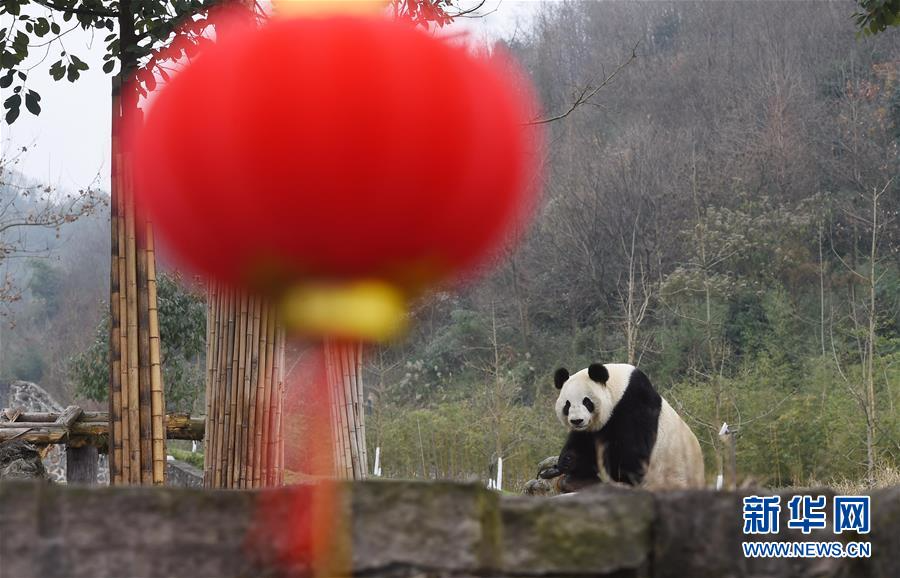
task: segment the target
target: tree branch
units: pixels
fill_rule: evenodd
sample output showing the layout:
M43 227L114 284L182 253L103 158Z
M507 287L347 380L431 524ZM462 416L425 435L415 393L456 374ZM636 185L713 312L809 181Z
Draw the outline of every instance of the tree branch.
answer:
M572 103L566 111L548 118L538 119L525 123L525 126L532 126L545 124L563 119L568 116L581 106L588 103L597 93L607 85L626 67L637 58L636 50L641 41L639 41L633 46L630 57L623 62L598 85L592 89L588 86L584 87L581 92Z
M60 6L49 0L31 0L35 3L55 11L70 13L98 18L108 17L115 18L119 16L119 12L105 8L95 9L80 7L68 7Z

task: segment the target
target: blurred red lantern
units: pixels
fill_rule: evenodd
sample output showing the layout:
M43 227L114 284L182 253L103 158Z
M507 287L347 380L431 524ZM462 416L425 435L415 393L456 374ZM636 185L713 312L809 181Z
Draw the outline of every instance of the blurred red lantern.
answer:
M294 289L365 281L396 289L405 300L431 285L473 268L524 218L535 201L535 134L522 125L535 113L531 94L505 58L482 58L407 25L376 17L277 18L259 28L237 28L223 41L205 51L160 91L134 140L137 196L162 236L190 265L219 280L279 297Z

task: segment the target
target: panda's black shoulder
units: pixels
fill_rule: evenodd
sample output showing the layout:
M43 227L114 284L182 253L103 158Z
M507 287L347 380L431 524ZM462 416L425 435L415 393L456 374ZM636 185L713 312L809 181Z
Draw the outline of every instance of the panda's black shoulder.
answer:
M655 434L662 405L662 398L656 390L648 378L640 369L634 368L630 374L629 379L622 396L613 409L610 419L604 428L611 434L620 433L624 430L650 432Z
M634 368L629 376L629 380L621 398L614 408L609 420L596 435L597 440L604 444L604 468L613 480L637 486L643 479L656 440L662 404L662 398L642 371Z
M625 403L627 408L630 405L652 409L661 409L662 401L661 397L646 375L639 368L634 368L629 377L629 381L622 398L617 406L618 407Z

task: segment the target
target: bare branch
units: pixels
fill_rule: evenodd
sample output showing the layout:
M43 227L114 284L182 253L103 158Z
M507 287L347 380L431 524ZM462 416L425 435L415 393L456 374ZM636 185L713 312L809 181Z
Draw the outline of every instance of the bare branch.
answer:
M566 111L551 117L541 119L537 119L526 123L526 126L532 126L544 124L564 119L581 106L588 103L598 92L606 86L625 68L637 58L636 50L641 41L638 41L632 48L630 56L623 62L597 86L591 89L590 85L584 87Z

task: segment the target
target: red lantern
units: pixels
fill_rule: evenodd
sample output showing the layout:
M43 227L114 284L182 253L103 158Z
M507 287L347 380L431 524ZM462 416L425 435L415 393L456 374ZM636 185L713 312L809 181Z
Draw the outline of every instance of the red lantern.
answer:
M523 126L535 112L530 94L506 59L480 57L404 24L375 17L277 18L259 28L235 29L225 40L207 50L160 91L134 141L137 196L159 232L188 263L218 280L281 297L293 289L312 290L312 300L323 295L316 287L368 282L374 288L393 287L406 300L430 285L473 268L521 221L535 201L534 131Z

